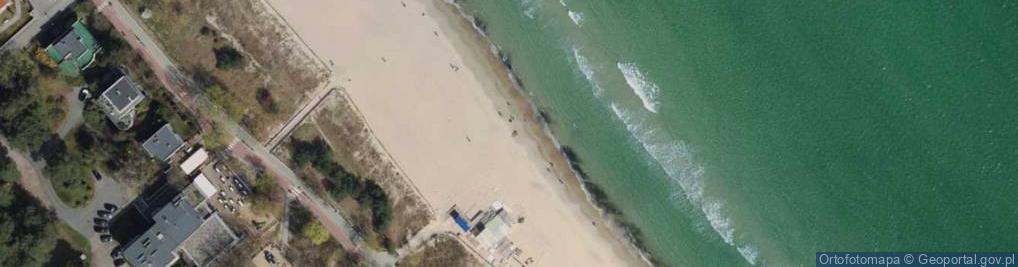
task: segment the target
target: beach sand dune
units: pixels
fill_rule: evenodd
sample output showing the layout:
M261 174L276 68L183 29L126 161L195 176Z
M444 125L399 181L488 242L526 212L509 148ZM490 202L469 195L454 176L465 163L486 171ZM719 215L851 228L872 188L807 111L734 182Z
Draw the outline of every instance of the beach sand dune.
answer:
M388 0L267 0L317 54L334 69L336 78L362 113L375 136L433 206L437 219L429 229L439 228L454 231L454 225L445 214L454 204L468 216L496 201L504 203L515 218L524 217L524 223L514 223L510 238L522 251L519 260L531 258L536 266L626 266L644 264L604 227L604 223L575 187L575 179L564 171L565 164L550 164L561 160L547 157L550 143L537 131L528 106L500 96L498 92L510 84L485 43L478 42L476 36L445 3L434 1Z

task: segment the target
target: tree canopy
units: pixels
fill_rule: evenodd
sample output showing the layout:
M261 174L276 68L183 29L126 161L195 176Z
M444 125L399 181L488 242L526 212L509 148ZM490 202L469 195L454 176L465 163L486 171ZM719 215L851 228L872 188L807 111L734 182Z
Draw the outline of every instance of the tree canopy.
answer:
M302 234L307 238L315 245L320 245L328 241L331 237L330 233L326 229L319 221L313 219L313 221L306 223L302 230Z
M54 101L45 101L37 90L30 90L34 83L38 70L28 56L20 53L16 54L6 52L0 55L0 81L0 133L6 136L13 146L26 150L30 150L42 144L49 135L51 130L47 123L51 120L47 114L51 113L53 109L52 105L59 104Z
M332 198L339 201L347 197L352 197L364 207L370 208L372 225L375 229L383 231L392 218L392 208L386 193L375 181L358 177L349 172L334 160L328 144L321 137L310 141L305 141L297 139L292 139L291 146L291 159L300 166L310 165L329 180L330 185L328 191Z

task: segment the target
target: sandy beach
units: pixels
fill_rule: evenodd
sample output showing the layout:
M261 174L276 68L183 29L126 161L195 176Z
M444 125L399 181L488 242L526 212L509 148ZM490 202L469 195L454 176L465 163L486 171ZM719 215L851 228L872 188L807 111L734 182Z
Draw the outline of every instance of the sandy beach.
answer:
M506 205L514 217L524 217L525 222L513 224L510 238L522 252L518 259L532 259L535 266L632 266L645 265L626 243L614 237L598 213L586 200L563 158L543 131L526 101L507 78L505 70L491 54L487 43L447 4L437 1L392 0L372 1L348 0L267 0L321 58L332 67L338 81L362 113L375 136L432 206L437 218L427 229L457 230L445 212L454 206L472 213L498 201Z

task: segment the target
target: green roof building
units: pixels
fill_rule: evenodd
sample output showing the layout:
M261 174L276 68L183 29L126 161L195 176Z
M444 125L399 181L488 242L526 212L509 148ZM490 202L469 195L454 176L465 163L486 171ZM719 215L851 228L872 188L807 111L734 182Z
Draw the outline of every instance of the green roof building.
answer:
M51 58L58 64L62 73L72 76L77 76L81 70L86 69L94 63L96 55L100 49L101 49L93 36L81 21L76 21L72 26L70 31L61 38L57 42L50 45L46 49Z

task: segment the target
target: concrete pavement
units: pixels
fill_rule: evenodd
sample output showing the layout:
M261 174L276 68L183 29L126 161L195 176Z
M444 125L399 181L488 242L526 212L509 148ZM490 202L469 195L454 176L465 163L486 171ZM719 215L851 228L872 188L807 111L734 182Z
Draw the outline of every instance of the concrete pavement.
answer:
M57 132L58 136L62 139L72 130L83 123L83 116L84 102L78 99L78 95L82 87L75 87L64 95L68 110L63 121L58 128Z
M40 32L45 24L57 14L61 11L67 9L74 0L28 0L33 7L31 12L32 20L27 24L7 42L0 46L0 51L11 49L19 49L30 43L32 39Z

